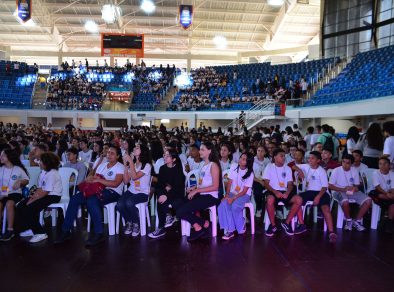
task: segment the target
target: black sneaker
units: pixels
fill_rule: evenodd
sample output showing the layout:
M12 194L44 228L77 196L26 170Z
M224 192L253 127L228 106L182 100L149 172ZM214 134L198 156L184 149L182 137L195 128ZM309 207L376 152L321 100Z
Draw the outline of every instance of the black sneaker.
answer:
M176 222L176 218L174 216L168 215L167 214L166 219L165 226L163 227L167 228L170 227Z
M99 233L101 234L94 234L91 238L86 241L85 246L88 247L96 246L97 245L105 240L103 233Z
M270 224L266 232L265 233L266 236L271 237L276 233L278 229L277 227L272 225L273 224Z
M198 239L206 234L206 230L207 229L203 228L202 227L200 231L196 231L192 232L192 233L188 238L187 240L190 241L194 241Z
M7 242L5 241L10 241L15 235L14 231L12 230L7 230L4 234L0 236L0 241Z
M295 229L294 232L294 234L301 234L307 231L306 225L304 224L298 224Z
M153 232L149 233L148 236L149 237L153 239L159 238L165 235L166 233L165 229L163 228L158 228Z
M66 231L65 233L63 230L59 238L57 238L54 242L54 244L61 244L65 242L66 241L70 240L72 237L72 235L70 231Z
M285 221L281 223L282 228L283 228L286 233L286 234L291 236L294 235L294 232L292 228L291 224L286 224Z

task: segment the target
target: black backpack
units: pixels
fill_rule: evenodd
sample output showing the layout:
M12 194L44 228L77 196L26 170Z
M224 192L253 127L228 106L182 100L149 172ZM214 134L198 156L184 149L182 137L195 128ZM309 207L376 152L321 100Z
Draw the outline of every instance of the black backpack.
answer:
M325 149L330 150L334 155L334 146L335 148L333 138L332 136L325 136L325 141L323 145L323 149Z

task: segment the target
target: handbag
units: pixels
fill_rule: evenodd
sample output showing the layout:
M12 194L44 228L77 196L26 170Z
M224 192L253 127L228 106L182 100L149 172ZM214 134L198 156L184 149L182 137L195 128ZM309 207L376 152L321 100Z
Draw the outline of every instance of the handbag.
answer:
M92 196L93 195L97 195L99 199L101 198L101 194L105 187L102 183L96 182L90 183L92 182L82 181L78 186L79 191L81 191L86 199ZM95 175L100 178L104 178L102 175L98 174Z

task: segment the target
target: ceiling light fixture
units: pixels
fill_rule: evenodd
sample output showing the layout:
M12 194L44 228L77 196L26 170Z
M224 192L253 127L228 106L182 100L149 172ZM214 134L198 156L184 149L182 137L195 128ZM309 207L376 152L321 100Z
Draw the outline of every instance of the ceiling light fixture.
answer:
M121 11L119 6L114 5L110 4L105 4L107 5L103 5L102 10L102 19L108 24L113 24L121 15Z
M87 20L89 21L86 21L84 26L86 31L90 32L91 33L96 33L98 32L98 28L97 24L93 21L91 20Z
M283 5L285 1L283 0L268 0L267 3L272 6L281 6Z
M150 14L154 12L156 7L155 6L154 2L151 0L143 0L140 6L140 7L145 13Z
M225 49L227 46L227 40L224 36L218 35L220 36L215 36L213 40L214 43L218 49Z

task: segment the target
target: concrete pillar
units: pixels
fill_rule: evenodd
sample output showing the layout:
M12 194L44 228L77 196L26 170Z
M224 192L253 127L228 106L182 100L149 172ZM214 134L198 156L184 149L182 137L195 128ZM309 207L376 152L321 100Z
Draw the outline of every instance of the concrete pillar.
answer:
M188 126L189 130L194 129L192 128L196 128L196 124L197 120L196 114L192 114L192 115L189 119Z
M72 119L72 123L77 129L78 127L78 116L76 113L75 115L73 115Z
M187 62L187 72L189 73L191 69L191 55L189 54L186 60Z
M24 114L20 116L20 124L24 124L24 125L28 126L27 112L24 113Z
M96 126L99 126L100 122L100 114L97 113L95 116L95 120Z
M47 120L46 125L50 124L49 123L53 124L53 121L52 116L50 113L47 117Z
M58 66L60 66L62 64L63 60L63 58L62 60L63 56L62 52L59 51L58 54Z
M110 67L114 67L114 57L110 57L110 62L109 63Z
M141 61L140 57L136 57L136 64L139 65Z

